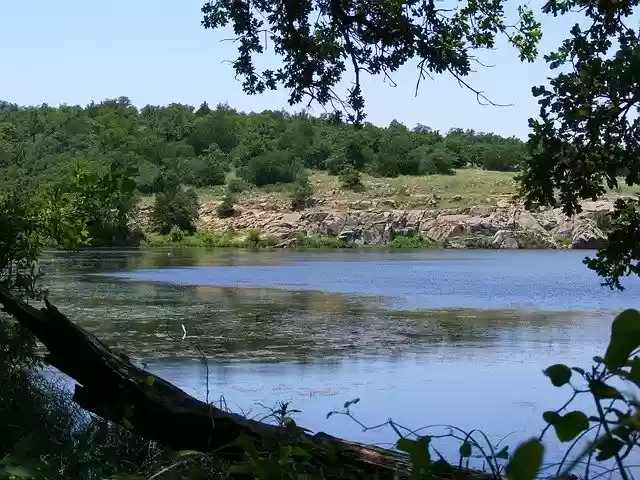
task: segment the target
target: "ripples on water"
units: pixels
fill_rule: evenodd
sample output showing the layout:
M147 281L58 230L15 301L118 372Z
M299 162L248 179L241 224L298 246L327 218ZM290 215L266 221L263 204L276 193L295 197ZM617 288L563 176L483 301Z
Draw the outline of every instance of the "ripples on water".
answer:
M559 406L567 394L550 386L540 370L555 362L587 366L592 356L603 352L614 312L639 305L640 282L630 278L625 292L611 292L600 286L597 277L581 264L582 252L480 252L448 251L405 253L376 251L315 253L179 250L170 251L57 253L44 263L51 299L68 315L110 343L124 348L154 371L198 397L205 396L204 367L186 341L179 340L184 325L190 339L210 357L210 389L213 396L224 395L229 404L247 411L264 411L258 404L273 405L279 400L289 400L304 413L298 421L307 427L366 442L386 443L395 438L389 430L365 433L342 417L326 418L326 413L357 397L362 399L355 412L365 423L374 424L389 417L412 427L434 423L451 423L466 428L480 428L497 437L512 433L518 438L540 430L542 411Z

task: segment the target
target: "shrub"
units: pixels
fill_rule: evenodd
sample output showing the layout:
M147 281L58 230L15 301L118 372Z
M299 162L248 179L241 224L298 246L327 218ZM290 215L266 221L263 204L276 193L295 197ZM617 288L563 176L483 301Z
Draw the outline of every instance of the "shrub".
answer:
M151 213L151 217L156 229L162 234L166 234L170 232L174 226L185 232L192 232L196 231L195 224L198 218L199 204L199 200L195 191L191 189L184 190L181 188L157 194L153 209Z
M313 192L313 188L309 180L309 176L304 172L298 176L291 190L290 194L291 206L292 210L302 210L310 203Z
M349 163L347 159L342 151L338 151L333 153L326 161L326 167L330 175L339 175L340 171L344 169Z
M226 186L228 192L232 194L236 194L240 193L245 190L246 185L244 181L240 178L236 177L233 177L228 179Z
M245 163L239 167L238 171L241 177L248 182L257 186L280 183L289 183L293 181L302 169L302 164L287 151L276 150L267 152L261 155L247 159Z
M419 172L420 158L412 153L416 147L415 143L409 135L405 134L392 134L388 132L382 139L378 153L372 163L371 170L372 174L382 177L396 177L400 175L417 175Z
M248 246L256 248L260 246L262 242L260 230L256 229L251 229L246 232L245 243Z
M178 243L184 240L185 234L179 227L174 225L171 229L169 233L169 236L172 242Z
M235 199L231 193L227 192L222 201L216 208L216 212L219 218L227 218L232 217L235 213L235 206L234 208Z
M482 160L482 165L485 170L504 171L516 171L524 162L528 155L525 147L519 144L504 143L492 145L485 150Z
M154 193L154 183L156 179L160 173L160 168L156 165L150 162L140 162L138 169L139 173L136 180L137 188L140 192L146 194L150 194Z
M435 248L437 244L425 238L420 235L414 235L410 236L398 236L394 237L392 241L387 245L391 248L404 249L414 249Z
M339 177L340 184L342 188L351 190L358 191L363 189L363 185L361 181L361 175L354 167L350 165L346 165L340 172Z
M336 238L338 237L333 237L317 235L308 235L304 233L300 233L296 236L295 243L296 247L301 248L340 248L340 241Z
M419 163L419 173L423 175L437 174L446 175L454 175L455 173L453 166L455 162L455 154L446 149L437 148L430 152L422 147L414 150L413 154L420 158Z
M204 156L197 157L183 158L178 161L178 171L183 182L198 187L221 185L225 184L226 174L230 167L230 162L228 156L224 154L219 150L215 148L207 149Z
M323 170L327 168L327 160L331 155L333 148L331 144L327 141L322 140L317 143L315 143L304 152L302 156L304 167Z

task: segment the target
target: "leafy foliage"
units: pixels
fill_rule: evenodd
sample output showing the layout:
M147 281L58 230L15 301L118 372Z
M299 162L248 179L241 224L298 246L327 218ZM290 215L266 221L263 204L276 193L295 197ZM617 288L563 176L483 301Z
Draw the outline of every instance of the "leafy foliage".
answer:
M195 223L197 221L200 204L197 193L192 189L184 189L179 185L167 186L162 193L157 194L151 214L151 218L158 232L162 234L167 234L175 227L184 232L193 232L196 230Z
M232 27L237 36L239 57L233 64L237 75L243 79L243 88L246 93L255 94L285 86L290 91L289 104L297 104L306 99L325 105L337 102L347 111L349 121L361 123L365 117L361 85L361 73L389 75L411 59L418 59L420 77L447 72L461 81L470 73L475 50L493 48L499 36L504 35L517 50L521 59L532 61L536 55L536 45L541 36L540 27L529 9L521 8L515 26L510 25L504 12L504 1L480 2L463 2L458 6L437 8L433 2L422 0L407 0L400 2L394 0L338 2L323 0L306 0L298 2L283 2L219 0L207 2L202 8L204 28ZM253 56L264 53L263 34L282 59L283 65L277 69L257 70ZM355 83L342 101L334 91L349 69Z
M291 208L294 210L301 210L308 206L312 199L313 192L313 188L310 182L308 174L305 172L301 172L298 176L291 190L290 196L291 200Z
M349 165L345 165L340 172L339 176L340 184L343 188L351 190L358 191L362 190L364 187L361 181L361 175L353 166Z
M560 72L546 86L536 86L532 90L540 106L540 118L529 120L532 131L529 144L533 155L524 162L522 183L529 200L541 204L561 205L567 214L580 213L580 199L595 199L608 188L614 188L621 182L636 186L640 181L640 165L637 160L640 153L639 119L640 101L637 88L640 81L640 39L637 32L628 24L639 2L596 2L569 0L561 2L547 2L543 8L544 13L559 15L580 11L585 21L575 24L557 50L546 56L549 67ZM619 222L609 233L609 246L586 264L604 277L606 284L613 288L620 288L620 277L637 272L640 259L637 237L637 200L618 201L615 212Z

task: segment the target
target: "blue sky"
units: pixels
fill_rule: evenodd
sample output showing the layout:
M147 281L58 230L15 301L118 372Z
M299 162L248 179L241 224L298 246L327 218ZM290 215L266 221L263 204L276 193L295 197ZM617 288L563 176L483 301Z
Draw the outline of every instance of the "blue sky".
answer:
M290 110L302 107L288 107L286 91L271 92L258 96L246 96L227 61L235 58L235 46L230 42L219 42L229 34L207 30L200 26L202 0L112 0L105 2L70 0L55 2L22 0L1 2L0 8L0 99L21 104L80 104L126 95L138 106L176 102L198 105L204 100L213 105L223 101L240 110L254 111L285 108ZM508 45L502 45L495 51L483 53L482 61L496 66L473 73L468 81L496 102L516 104L505 108L478 105L474 94L459 87L455 79L445 76L423 82L417 98L413 95L417 75L414 66L407 66L393 76L398 87L391 87L380 78L368 78L364 84L368 121L384 126L395 118L411 127L419 122L444 132L453 126L527 138L527 118L537 115L537 105L530 92L531 86L543 83L550 72L542 60L532 64L522 64ZM544 18L542 52L546 52L557 46L568 30L569 19ZM275 67L278 60L269 54L261 63ZM320 114L323 110L316 107L311 113ZM533 8L539 8L540 2L532 2Z

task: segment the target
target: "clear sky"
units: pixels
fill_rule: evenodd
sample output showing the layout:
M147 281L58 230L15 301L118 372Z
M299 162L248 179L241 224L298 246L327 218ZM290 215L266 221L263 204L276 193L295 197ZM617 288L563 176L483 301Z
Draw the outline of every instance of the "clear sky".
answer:
M67 0L54 2L42 0L0 0L0 99L24 105L47 104L82 104L125 95L137 106L177 102L198 106L204 99L212 106L222 101L239 110L256 111L267 109L301 109L288 107L286 91L269 92L259 96L246 96L235 78L232 66L224 61L235 59L235 46L230 42L221 42L229 33L206 30L200 25L202 0L111 0L107 1ZM482 60L496 67L480 70L469 78L470 83L496 102L516 105L504 108L478 105L474 94L459 87L455 79L445 76L423 82L417 98L413 95L417 75L414 66L403 68L394 77L397 87L391 87L379 78L365 80L364 92L368 103L367 120L379 125L387 125L394 118L411 127L419 122L444 132L453 126L527 138L527 118L537 115L537 105L530 92L531 86L543 83L550 72L542 60L532 64L521 64L511 47L505 45L483 55ZM568 31L569 19L544 18L542 52L555 48ZM276 67L277 58L270 56L264 59L265 64ZM540 2L534 1L531 5L539 10ZM320 114L324 110L317 108L311 113Z

